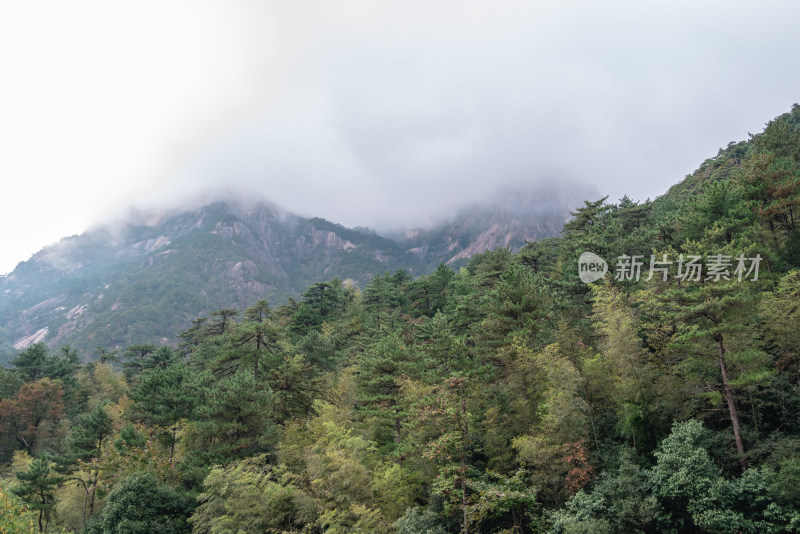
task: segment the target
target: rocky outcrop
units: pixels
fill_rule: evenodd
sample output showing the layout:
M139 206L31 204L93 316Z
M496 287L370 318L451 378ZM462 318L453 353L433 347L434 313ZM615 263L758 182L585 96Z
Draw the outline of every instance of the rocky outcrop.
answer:
M17 340L13 343L13 347L18 350L23 350L34 344L39 342L43 340L47 335L49 330L47 326L29 335L24 337Z
M373 275L402 268L418 276L444 262L456 266L483 251L497 247L520 248L527 241L556 235L570 207L556 206L553 212L520 214L491 208L473 209L463 212L449 222L433 228L410 230L393 241L364 228L350 229L322 219L297 217L267 203L218 202L182 211L139 212L114 227L94 229L82 235L70 237L39 252L0 281L0 363L13 357L12 351L39 341L55 344L68 344L89 354L98 344L110 349L133 343L175 341L175 334L188 327L193 319L221 308L245 308L263 297L277 305L291 297L297 298L311 284L336 277L362 287Z

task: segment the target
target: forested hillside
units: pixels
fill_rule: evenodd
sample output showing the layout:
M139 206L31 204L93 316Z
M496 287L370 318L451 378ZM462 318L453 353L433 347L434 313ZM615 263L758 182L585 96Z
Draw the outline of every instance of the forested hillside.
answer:
M418 271L419 261L393 241L366 231L352 230L319 218L306 219L286 212L271 204L219 201L194 209L145 212L61 241L46 248L18 266L9 276L0 279L0 363L12 351L42 340L53 348L67 343L87 355L97 345L118 349L132 343L175 343L177 333L190 325L192 319L221 307L247 307L263 296L281 302L300 295L310 283L338 276L362 284L386 269L404 268Z
M516 206L483 205L463 211L452 219L390 239L365 228L351 229L320 218L306 218L291 214L270 203L229 199L194 208L149 210L131 214L45 248L6 276L0 276L0 365L8 363L18 351L40 341L55 349L68 343L86 357L99 345L116 351L135 343L177 344L177 334L191 325L191 321L220 308L247 308L263 297L278 305L298 298L310 284L335 278L363 287L374 275L403 268L415 277L432 271L442 262L457 268L475 254L500 246L518 250L528 241L557 236L571 209L581 204L574 189L553 186L536 191Z
M118 351L98 346L93 362L84 364L75 350L33 343L0 372L0 519L8 532L163 533L445 533L800 532L800 220L800 107L796 106L746 143L731 145L663 197L651 202L587 200L557 237L530 243L517 253L500 248L473 257L458 271L442 263L433 273L415 278L403 269L374 276L361 290L335 279L310 285L299 300L275 307L263 299L247 309L224 308L194 321L177 347L135 344ZM608 274L591 284L580 279L600 271L578 260L587 251L607 261Z

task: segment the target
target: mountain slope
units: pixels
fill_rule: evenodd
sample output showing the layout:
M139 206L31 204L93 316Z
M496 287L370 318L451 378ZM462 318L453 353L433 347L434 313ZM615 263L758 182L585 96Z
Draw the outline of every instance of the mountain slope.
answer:
M699 168L671 187L667 193L661 197L663 200L679 202L688 198L702 190L704 184L713 182L729 180L737 174L753 146L753 140L764 134L750 134L750 138L745 141L731 142L724 148L720 148L716 156L706 159ZM772 122L784 124L795 131L800 131L800 105L794 104L790 111L775 117Z
M540 197L501 209L488 207L467 210L448 223L432 229L409 232L407 239L392 240L368 230L349 229L319 218L303 218L266 203L216 202L193 210L134 213L121 224L97 228L45 248L0 281L0 362L9 360L16 351L42 340L52 346L70 344L87 355L98 345L109 348L144 342L173 343L175 334L190 326L192 319L221 308L246 308L262 297L277 305L299 295L311 284L336 277L361 286L376 274L401 268L417 275L430 271L443 262L456 266L475 254L498 246L519 249L526 241L557 235L569 212L579 202Z
M136 216L117 229L96 229L45 248L0 281L0 332L3 348L21 348L45 339L50 345L70 343L86 352L96 345L119 346L135 342L172 340L176 327L187 326L194 317L219 308L248 306L261 297L280 302L297 295L313 282L337 276L363 283L376 273L402 268L417 270L418 262L395 242L377 235L350 230L321 219L304 219L264 204L250 206L219 202L191 211Z
M418 229L406 231L404 236L398 238L410 253L414 254L428 270L433 270L440 262L457 268L476 254L500 247L517 251L528 242L558 235L569 216L569 211L581 205L585 194L596 195L594 191L582 192L561 187L542 190L527 194L515 192L500 196L486 206L476 206L463 210L450 220L431 229Z

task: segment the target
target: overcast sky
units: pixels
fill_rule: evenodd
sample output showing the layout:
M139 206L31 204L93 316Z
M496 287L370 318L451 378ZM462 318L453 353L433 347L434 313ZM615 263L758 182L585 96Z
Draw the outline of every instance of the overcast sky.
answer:
M590 199L595 190L616 200L625 194L639 200L660 195L728 143L764 129L764 123L800 101L799 35L800 1L782 1L474 1L358 0L280 1L139 0L135 2L0 0L0 176L2 180L0 274L44 246L123 210L132 203L175 202L224 189L263 196L298 214L320 216L345 224L383 228L420 224L459 206L486 198L497 188L529 188L556 182L583 184Z

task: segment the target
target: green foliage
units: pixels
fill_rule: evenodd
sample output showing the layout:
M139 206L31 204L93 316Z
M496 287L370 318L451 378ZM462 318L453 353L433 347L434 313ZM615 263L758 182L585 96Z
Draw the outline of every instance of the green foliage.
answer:
M189 369L180 363L174 363L164 368L156 367L139 378L139 383L131 392L130 397L134 404L129 412L131 417L163 429L160 433L163 440L172 452L177 442L177 432L181 426L182 421L189 418L200 401L198 387Z
M396 333L391 333L378 340L368 349L361 354L355 367L356 371L355 377L359 395L358 402L359 411L363 413L364 417L374 421L373 435L377 442L384 444L401 441L400 429L405 416L400 393L400 377L405 376L412 376L420 372L414 367L418 360L414 351L408 347Z
M257 381L262 365L273 363L280 357L283 350L283 334L276 324L267 318L263 320L247 320L241 323L229 326L229 348L216 363L217 369L217 374L223 375L233 373L241 366L250 368Z
M638 335L638 322L631 302L619 287L603 283L592 286L594 299L593 308L593 325L600 338L598 345L603 353L584 362L584 371L592 378L594 400L605 398L614 406L618 420L617 428L622 435L631 439L633 445L654 447L657 437L664 430L654 383L657 371L648 359L649 355Z
M333 321L341 317L345 307L353 298L352 293L346 289L340 279L334 279L329 282L316 283L303 293L303 299L298 309L292 316L290 330L297 335L302 336L308 334L310 330L318 328L326 321Z
M267 382L274 393L274 412L276 421L284 423L295 418L305 418L310 414L314 400L320 396L323 386L316 367L307 361L305 357L298 354L284 357L282 361L276 363L271 370L267 378Z
M167 534L179 534L191 532L188 520L194 506L190 499L160 482L154 474L145 471L130 476L122 481L112 490L100 515L86 531L91 532L121 534L149 534L156 532Z
M630 453L625 454L616 470L603 473L591 492L580 491L565 507L549 516L552 533L583 531L591 527L618 532L678 532L695 531L725 533L734 529L738 532L783 532L793 522L793 514L770 500L768 494L768 474L754 469L747 469L739 478L725 478L707 451L712 434L695 420L675 424L670 435L664 439L655 455L657 462L651 469L644 469L634 462Z
M39 531L45 531L53 513L55 504L55 497L54 493L57 486L63 479L52 470L52 462L49 457L45 456L31 461L26 471L17 472L16 475L21 483L13 491L27 504L30 509L38 513L38 523Z
M719 469L713 462L704 445L709 439L708 433L697 420L683 423L676 423L671 434L662 443L656 454L657 462L651 471L655 492L671 516L670 521L677 527L691 525L708 532L729 532L733 528L743 532L777 532L779 527L768 518L776 512L776 507L769 502L764 474L754 469L746 470L740 478L729 480L722 477Z
M0 429L3 437L12 440L15 445L23 447L30 455L38 452L56 438L59 421L63 413L63 392L60 381L52 381L48 377L24 384L15 398L0 400Z
M24 383L23 380L18 373L6 368L0 367L0 400L14 398L21 388Z
M192 460L206 464L219 463L267 451L275 444L275 429L272 415L274 408L274 393L262 383L257 382L250 371L242 371L210 385L204 392L204 400L196 409L193 416L194 421L187 430L190 448L194 451Z
M398 534L445 534L447 532L440 522L436 513L428 508L422 509L416 506L407 509L403 516L396 521L393 525Z
M513 524L513 530L520 531L533 520L538 507L536 490L532 486L526 476L524 470L520 469L511 476L488 472L485 479L471 482L471 486L477 493L476 501L469 512L472 522L477 525L488 524L492 518L503 517L509 518Z
M137 377L143 373L155 369L164 369L173 363L177 361L177 356L170 346L165 346L157 347L149 344L138 344L127 347L122 356L122 358L126 360L123 365L126 378L130 381L132 377Z
M375 444L337 422L337 413L333 406L318 403L315 407L318 415L308 423L313 442L306 450L307 457L305 470L313 493L327 509L349 510L352 504L368 503L372 496L370 468L374 467L376 461Z
M594 524L597 528L618 532L641 533L655 531L665 528L665 514L659 501L653 494L653 483L648 471L637 464L630 450L624 452L617 469L604 472L596 483L590 493L581 490L561 509L551 515L552 527L550 532L571 532L578 528Z
M498 249L474 256L458 271L445 264L417 278L355 246L333 251L345 271L390 269L359 288L340 280L314 281L299 300L274 308L249 286L240 296L245 305L216 297L245 270L274 287L307 279L309 264L271 278L256 262L184 258L176 264L190 271L194 261L206 262L210 270L196 281L218 310L182 316L188 326L177 349L147 344L147 332L106 332L111 338L86 339L101 361L82 365L74 348L53 351L38 343L19 353L8 370L0 370L0 455L37 523L51 530L83 528L85 532L188 532L422 533L633 532L800 532L800 339L798 333L800 286L797 221L800 105L747 142L729 145L670 193L652 202L594 200L575 210L561 237L528 244L519 253ZM667 277L607 278L588 286L579 280L577 259L584 250L602 255L613 268L624 254L673 259ZM184 244L212 246L224 232L230 241L251 239L253 230L219 205L198 222L202 235L186 230ZM141 278L123 296L106 287L124 321L137 312L159 317L179 308L135 291L171 290L171 284ZM709 276L709 261L761 256L759 280ZM680 257L699 256L706 267L698 280L675 277ZM344 230L322 220L310 222L311 240L337 242ZM302 257L311 245L300 239L273 247ZM369 232L347 233L352 243L385 243ZM18 500L0 501L0 511L20 512ZM92 307L85 319L103 320ZM122 346L122 366L112 357Z
M48 365L48 351L45 343L35 343L25 350L15 359L11 363L20 375L26 382L35 380L46 376Z
M14 495L7 490L9 484L0 478L0 531L4 534L33 534L37 532L36 519L36 514L26 506Z
M384 312L394 311L406 313L409 307L409 300L408 287L413 280L406 270L398 270L393 273L378 274L371 279L364 289L362 300L363 305L367 312L374 315Z
M777 366L796 378L800 384L800 332L797 327L800 322L800 271L795 270L786 274L779 282L774 292L767 294L762 301L760 308L767 336L774 345L778 354Z
M81 414L78 418L67 441L68 456L72 459L86 462L99 456L104 441L111 435L113 428L112 420L103 407L99 406L90 412Z
M436 271L426 277L413 282L410 287L410 299L412 300L411 307L413 308L415 315L423 315L432 316L444 307L450 290L450 286L455 275L452 269L441 263L436 270Z
M203 482L203 491L197 499L199 503L190 520L193 526L193 532L203 534L222 532L260 533L267 532L301 532L304 526L315 522L315 506L311 496L298 487L291 474L271 466L265 462L264 456L256 456L235 463L225 468L217 467L212 470Z
M499 344L508 344L513 337L536 339L547 326L551 304L545 289L530 269L518 264L513 264L499 278L496 284L487 294L486 310L487 316L480 326L482 340L491 347L495 347Z

